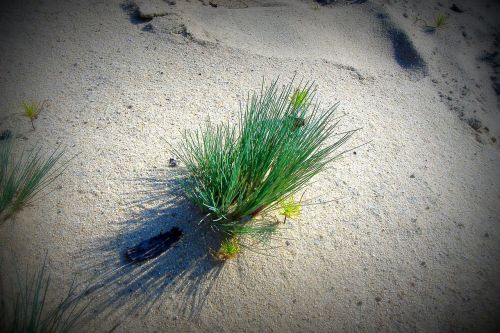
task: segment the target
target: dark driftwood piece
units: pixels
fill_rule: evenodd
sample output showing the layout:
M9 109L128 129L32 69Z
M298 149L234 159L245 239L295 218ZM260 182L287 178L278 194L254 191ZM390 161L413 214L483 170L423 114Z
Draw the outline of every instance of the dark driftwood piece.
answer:
M129 248L126 252L126 256L129 261L134 262L140 262L155 258L163 253L171 247L180 240L183 234L182 230L177 227L173 227L170 231L160 234L149 239L143 241L136 246Z

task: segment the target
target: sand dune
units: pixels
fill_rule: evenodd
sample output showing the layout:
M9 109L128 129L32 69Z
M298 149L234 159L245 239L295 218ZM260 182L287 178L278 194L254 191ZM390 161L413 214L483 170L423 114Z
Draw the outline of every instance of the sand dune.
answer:
M313 1L155 1L143 0L134 2L108 1L58 1L3 4L0 13L0 130L16 129L20 145L42 145L46 151L61 144L69 157L78 154L48 194L0 227L0 261L36 266L47 253L52 269L52 301L60 297L75 278L82 283L93 279L91 315L80 331L152 332L157 331L265 331L290 332L375 331L495 331L500 303L499 267L500 129L498 90L498 3L457 1L338 1L325 7ZM340 112L345 114L341 129L362 128L349 147L367 143L335 163L312 183L305 196L316 204L304 207L302 218L289 224L265 255L247 251L236 260L223 266L215 264L207 252L213 241L197 222L201 217L192 204L178 198L174 176L183 166L168 168L168 160L175 157L165 141L174 146L180 142L182 129L195 129L209 121L238 121L239 104L249 92L259 88L264 77L267 81L280 76L284 84L292 78L317 81L319 98L327 105L340 101ZM126 249L175 226L182 227L186 238L160 258L139 266L126 265L124 254ZM30 122L19 115L22 100L49 100L33 131ZM430 32L435 16L442 13L447 17L445 26ZM14 265L1 266L3 280L14 274Z

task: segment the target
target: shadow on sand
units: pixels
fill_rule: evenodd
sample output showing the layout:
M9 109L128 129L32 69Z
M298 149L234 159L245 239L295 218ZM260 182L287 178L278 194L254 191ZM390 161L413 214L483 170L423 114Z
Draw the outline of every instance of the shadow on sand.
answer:
M425 62L406 33L396 25L388 15L380 12L376 16L380 22L385 32L392 44L394 53L394 58L401 67L406 70L419 72L425 76L427 73L427 67Z
M95 276L84 293L85 297L92 299L91 314L117 319L132 315L146 315L158 300L170 293L171 297L175 294L176 302L180 302L179 315L190 317L197 315L203 306L211 289L214 285L223 268L223 264L214 260L207 250L218 248L218 238L205 223L198 223L203 217L195 212L199 210L181 195L178 182L174 179L181 173L155 170L154 175L134 181L138 189L133 195L143 198L131 202L130 208L139 208L139 212L129 219L118 224L118 234L113 239L99 239L89 261L94 264L86 265L86 269L92 269ZM156 258L139 264L129 262L125 255L127 249L172 228L179 227L184 233L180 241ZM164 180L157 177L162 172Z

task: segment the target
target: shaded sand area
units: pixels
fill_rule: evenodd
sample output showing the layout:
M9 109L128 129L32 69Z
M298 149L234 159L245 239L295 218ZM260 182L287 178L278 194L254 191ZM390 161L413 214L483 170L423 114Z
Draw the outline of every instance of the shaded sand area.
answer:
M74 280L91 286L87 296L91 301L89 319L81 325L81 331L150 332L158 331L227 332L231 331L320 332L345 331L495 331L500 319L500 145L500 119L498 92L498 3L455 1L340 1L323 6L311 1L150 1L129 2L113 1L27 1L22 4L3 4L0 13L0 130L17 130L19 145L40 145L47 151L61 144L69 157L78 154L45 196L0 227L0 253L3 280L15 276L15 267L38 267L47 252L52 274L51 300L61 298ZM249 93L279 75L285 84L292 78L317 81L319 98L327 105L340 101L339 114L345 114L340 130L362 127L349 146L363 144L316 178L304 195L308 201L299 220L289 222L267 250L245 251L239 258L224 265L214 262L206 250L217 245L194 206L180 197L174 178L183 166L169 167L169 158L176 158L169 146L179 144L183 129L195 129L207 122L238 121L239 104ZM157 259L139 266L127 265L124 255L126 249L177 225L185 234L179 243ZM22 100L46 100L47 104L32 130L30 122L19 115ZM445 26L431 31L435 16L442 13L447 17Z

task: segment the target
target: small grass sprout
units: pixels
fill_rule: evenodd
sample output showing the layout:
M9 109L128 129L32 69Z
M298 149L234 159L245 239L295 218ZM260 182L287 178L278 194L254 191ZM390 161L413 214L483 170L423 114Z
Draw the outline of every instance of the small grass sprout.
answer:
M436 29L438 29L443 28L446 24L447 20L447 16L444 14L438 14L434 19L434 25Z
M344 153L337 150L349 140L356 130L335 132L340 120L335 118L338 103L326 109L321 108L315 97L316 86L311 83L295 86L293 80L287 85L279 86L276 79L268 87L262 86L261 91L250 96L240 112L240 123L235 126L225 124L209 125L202 129L184 132L181 144L173 150L187 168L187 174L182 181L182 187L186 196L201 209L212 228L223 235L225 239L239 239L249 237L260 242L265 242L277 231L279 223L276 218L269 217L281 210L291 217L300 213L300 204L288 202L292 196L306 187L310 179L319 174L330 163ZM226 259L232 256L220 255ZM231 244L225 243L224 249Z
M235 238L229 238L231 239L226 239L222 241L219 249L215 256L216 259L223 261L234 258L235 257L240 253L240 246L238 240Z
M285 222L287 218L292 219L296 218L300 216L302 211L302 206L301 202L295 201L292 195L287 199L283 199L285 200L280 201L280 215L285 216Z
M415 22L415 23L420 22L423 24L422 28L424 32L430 33L434 33L437 29L443 28L446 25L448 17L444 14L439 14L435 16L433 21L433 25L431 25L427 24L426 20L420 17L416 17Z
M24 102L22 103L23 111L23 116L27 117L31 122L33 128L35 131L34 120L38 118L39 115L43 108L44 103L34 102Z
M307 98L309 91L306 89L301 89L303 90L296 89L292 96L290 98L291 104L292 104L294 108L298 108L304 106L304 104L307 99Z

